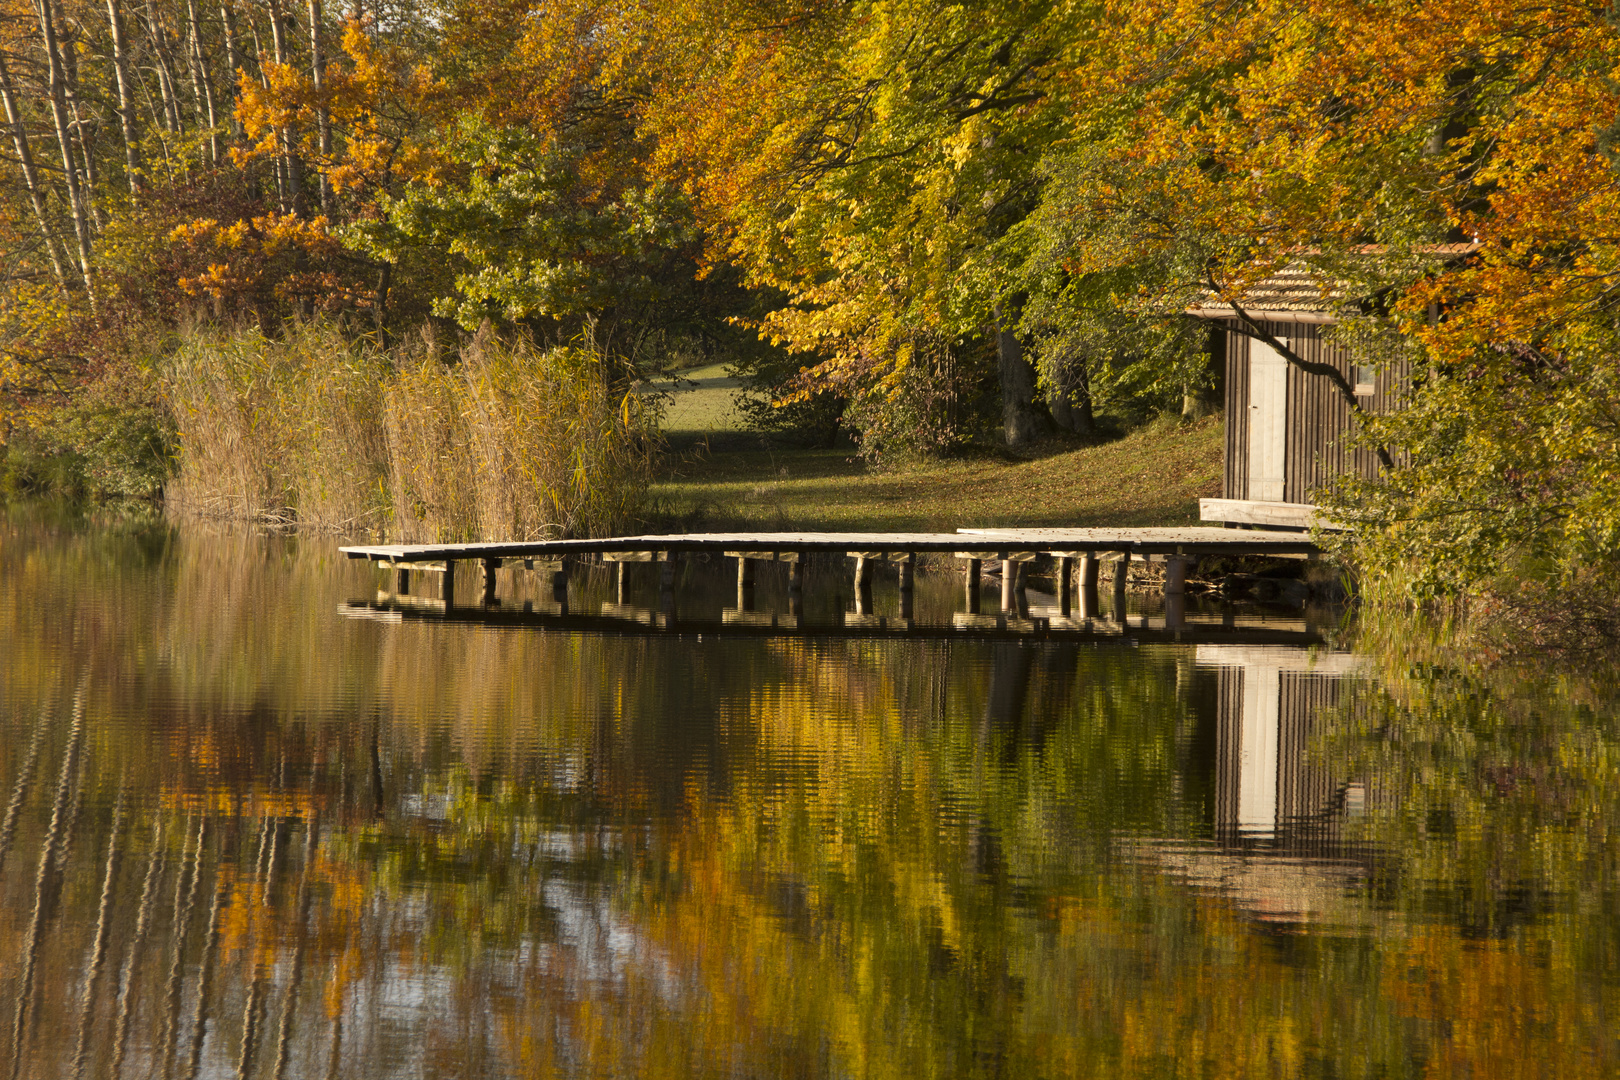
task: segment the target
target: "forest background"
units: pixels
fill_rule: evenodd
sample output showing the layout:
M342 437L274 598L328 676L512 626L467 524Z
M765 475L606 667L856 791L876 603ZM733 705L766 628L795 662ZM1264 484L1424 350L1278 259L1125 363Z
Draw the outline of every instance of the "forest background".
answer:
M759 391L758 420L822 439L841 429L872 459L944 454L977 439L1022 446L1054 430L1091 433L1102 407L1195 408L1215 379L1206 326L1184 312L1213 296L1240 308L1255 282L1288 267L1313 274L1360 357L1415 372L1404 409L1360 420L1357 437L1389 456L1383 476L1320 493L1350 532L1345 554L1407 595L1486 593L1505 571L1540 584L1540 599L1620 593L1620 225L1614 149L1620 126L1620 40L1611 4L1570 0L1116 0L972 3L774 0L367 3L331 10L320 0L0 0L0 91L9 138L0 168L0 394L8 483L170 498L216 511L383 528L399 538L587 532L633 518L658 427L649 382L696 358L729 360Z

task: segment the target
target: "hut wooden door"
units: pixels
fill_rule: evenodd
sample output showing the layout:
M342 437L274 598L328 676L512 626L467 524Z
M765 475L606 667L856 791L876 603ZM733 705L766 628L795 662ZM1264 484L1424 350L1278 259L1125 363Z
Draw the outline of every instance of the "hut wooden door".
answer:
M1282 356L1268 344L1251 339L1249 343L1248 496L1249 500L1275 502L1284 501L1286 471L1287 393L1288 365Z

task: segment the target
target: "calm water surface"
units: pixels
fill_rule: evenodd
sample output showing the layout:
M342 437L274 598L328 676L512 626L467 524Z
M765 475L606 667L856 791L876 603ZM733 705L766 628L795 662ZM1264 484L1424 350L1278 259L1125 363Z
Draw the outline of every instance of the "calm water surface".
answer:
M267 539L195 528L99 526L16 512L0 521L0 1069L12 1078L665 1076L790 1077L1586 1077L1620 1073L1620 726L1614 701L1580 681L1520 686L1475 673L1391 665L1322 650L1248 644L628 633L455 624L371 610L381 578L322 540ZM610 582L578 576L571 602L599 609ZM948 617L957 585L947 578L918 604Z

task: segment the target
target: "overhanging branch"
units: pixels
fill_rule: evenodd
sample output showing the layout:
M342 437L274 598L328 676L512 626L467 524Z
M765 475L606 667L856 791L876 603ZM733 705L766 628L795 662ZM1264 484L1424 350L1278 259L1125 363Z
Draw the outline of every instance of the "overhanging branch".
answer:
M1367 416L1350 383L1335 365L1306 359L1284 342L1268 331L1235 300L1227 300L1242 325L1237 330L1246 336L1267 344L1289 363L1306 373L1323 378L1328 381L1358 420ZM1384 445L1375 443L1374 450L1382 466L1387 469L1394 469L1393 457ZM1208 284L1216 293L1221 291L1211 279Z

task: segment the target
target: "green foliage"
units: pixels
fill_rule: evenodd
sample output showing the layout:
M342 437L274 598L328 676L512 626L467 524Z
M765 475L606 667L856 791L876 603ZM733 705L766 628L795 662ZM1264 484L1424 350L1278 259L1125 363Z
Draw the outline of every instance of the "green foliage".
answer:
M158 499L173 472L177 433L154 374L127 362L103 371L98 377L75 390L64 402L32 413L30 426L15 431L0 450L0 487L6 494L63 496L73 499Z
M627 333L667 327L670 303L688 290L693 276L688 256L696 240L691 220L676 192L664 186L618 177L610 191L593 182L583 149L516 126L497 126L471 115L461 117L442 151L466 179L458 183L413 182L400 195L380 197L381 218L354 223L345 234L352 246L383 262L397 263L426 252L443 254L454 271L450 290L434 299L433 311L471 331L488 319L579 327L587 322L624 322Z
M1620 338L1566 351L1486 348L1473 363L1419 368L1406 406L1392 415L1368 419L1361 439L1396 448L1401 468L1375 481L1348 479L1323 496L1325 506L1360 528L1341 545L1372 573L1393 570L1403 576L1408 593L1419 598L1469 591L1505 575L1528 574L1572 582L1585 566L1610 562L1620 550L1620 387L1611 360Z

